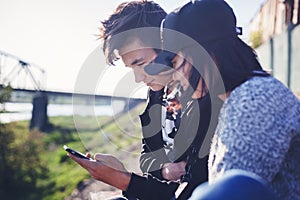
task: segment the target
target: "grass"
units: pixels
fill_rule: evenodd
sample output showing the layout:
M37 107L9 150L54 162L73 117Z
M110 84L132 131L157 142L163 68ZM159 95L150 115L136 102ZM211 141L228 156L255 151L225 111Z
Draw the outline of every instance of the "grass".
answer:
M82 168L66 156L63 145L66 144L82 152L90 151L92 154L98 152L112 154L119 158L124 159L126 166L126 160L130 160L130 157L135 157L139 155L139 149L132 150L131 146L140 144L141 129L139 123L138 115L144 107L141 105L129 113L125 114L118 118L114 118L107 116L98 117L94 119L87 117L75 116L75 123L73 117L52 117L48 119L53 126L48 133L42 133L42 137L37 139L42 140L44 151L39 153L43 162L45 162L48 170L47 178L42 178L38 179L37 184L38 193L34 195L30 194L26 194L26 199L60 200L70 196L73 191L86 179L90 178L89 174ZM10 124L13 128L13 131L16 135L15 145L17 145L31 132L23 130L28 130L29 125L28 121L15 122ZM24 196L18 198L18 194L14 194L14 199L24 199ZM108 123L107 125L100 129L101 125Z

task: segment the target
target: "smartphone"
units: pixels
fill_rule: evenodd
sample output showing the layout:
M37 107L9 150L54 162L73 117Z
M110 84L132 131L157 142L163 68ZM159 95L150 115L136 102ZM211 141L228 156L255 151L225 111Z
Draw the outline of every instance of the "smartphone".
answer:
M77 157L84 159L92 160L93 159L86 156L82 153L78 151L73 149L66 145L65 145L63 146L65 150L71 154L76 156Z

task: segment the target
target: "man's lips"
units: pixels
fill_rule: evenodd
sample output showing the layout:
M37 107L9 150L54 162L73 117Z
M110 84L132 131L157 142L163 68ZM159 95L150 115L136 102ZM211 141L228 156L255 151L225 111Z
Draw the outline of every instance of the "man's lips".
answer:
M149 86L153 85L153 81L151 81L145 84L148 86Z

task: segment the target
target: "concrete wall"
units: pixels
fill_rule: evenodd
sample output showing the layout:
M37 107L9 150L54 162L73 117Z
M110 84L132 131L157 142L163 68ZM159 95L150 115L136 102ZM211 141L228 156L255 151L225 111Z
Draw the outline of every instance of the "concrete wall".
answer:
M290 75L291 77L291 81L290 88L294 91L296 91L299 95L300 93L300 27L298 27L294 29L292 33L291 50L292 48L291 55L291 71Z
M270 70L273 75L282 82L294 92L298 95L300 94L300 26L295 26L297 27L291 28L279 35L274 36L274 37L266 42L258 48L256 50L259 59L262 65L266 70Z

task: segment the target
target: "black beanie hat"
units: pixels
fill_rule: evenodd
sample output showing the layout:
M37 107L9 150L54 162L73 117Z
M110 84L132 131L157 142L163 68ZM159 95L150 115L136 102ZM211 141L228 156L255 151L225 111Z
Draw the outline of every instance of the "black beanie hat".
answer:
M171 61L179 50L190 45L191 41L197 42L198 44L203 45L218 41L223 39L235 37L239 34L241 34L241 29L236 28L236 17L231 7L223 0L198 0L190 2L168 14L162 23L161 28L162 52L157 57L154 62L145 67L145 71L150 75L154 75L172 68L172 64ZM185 40L185 37L180 37L179 40L175 33L180 33L190 39Z

